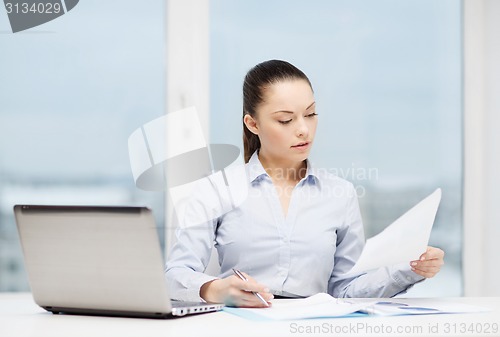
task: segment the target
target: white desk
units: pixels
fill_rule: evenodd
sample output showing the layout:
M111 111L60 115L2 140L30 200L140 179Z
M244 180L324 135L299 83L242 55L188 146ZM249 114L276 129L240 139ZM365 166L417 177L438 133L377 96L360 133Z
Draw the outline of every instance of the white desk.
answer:
M0 293L0 337L45 336L49 337L96 336L116 337L179 336L214 336L221 337L228 336L235 337L250 336L254 337L275 336L426 336L500 336L500 332L492 333L492 324L500 324L500 298L446 298L441 301L457 302L490 307L493 311L485 313L467 314L384 317L360 317L271 322L260 322L250 321L225 312L219 312L164 320L100 317L69 315L54 315L43 310L34 303L30 293ZM426 299L408 299L416 306ZM484 332L489 325L490 332ZM397 329L403 329L402 334Z

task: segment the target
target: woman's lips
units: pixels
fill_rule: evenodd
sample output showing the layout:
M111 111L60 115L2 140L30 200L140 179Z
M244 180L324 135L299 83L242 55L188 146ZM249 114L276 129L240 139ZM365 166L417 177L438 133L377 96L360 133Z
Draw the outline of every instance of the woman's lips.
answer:
M292 146L292 148L299 149L304 149L308 148L310 143L308 142L302 142L304 143L300 143L296 145Z

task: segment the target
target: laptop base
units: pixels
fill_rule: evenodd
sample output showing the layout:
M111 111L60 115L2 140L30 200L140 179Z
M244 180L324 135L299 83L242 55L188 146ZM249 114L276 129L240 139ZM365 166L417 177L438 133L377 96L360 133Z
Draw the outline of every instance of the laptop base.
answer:
M100 310L92 309L72 308L58 307L44 306L43 309L50 312L55 315L62 314L94 316L124 317L131 318L154 318L158 319L171 318L175 316L171 313L162 313L140 312L123 311L115 310Z

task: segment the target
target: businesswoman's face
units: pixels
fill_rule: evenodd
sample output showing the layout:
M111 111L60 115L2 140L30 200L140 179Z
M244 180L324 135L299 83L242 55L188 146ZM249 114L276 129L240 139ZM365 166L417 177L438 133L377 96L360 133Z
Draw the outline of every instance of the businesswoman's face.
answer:
M267 158L284 163L289 162L296 163L305 160L308 156L314 140L317 124L317 115L315 111L315 99L311 88L307 81L300 79L293 79L278 82L271 85L263 90L263 102L257 107L255 117L245 115L245 123L253 133L257 134L260 140L261 146L259 154Z

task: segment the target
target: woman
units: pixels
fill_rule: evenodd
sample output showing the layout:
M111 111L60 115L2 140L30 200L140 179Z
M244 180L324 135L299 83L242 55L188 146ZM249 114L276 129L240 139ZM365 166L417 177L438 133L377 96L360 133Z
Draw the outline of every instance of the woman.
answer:
M335 297L390 297L408 290L413 284L438 273L443 262L444 251L430 246L417 261L411 261L407 264L386 267L356 275L347 274L360 255L364 244L364 233L355 190L351 183L313 167L307 159L313 143L318 120L311 83L304 73L286 61L270 60L257 65L247 73L243 87L243 137L249 193L244 202L233 210L207 223L178 230L178 239L171 252L167 263L166 274L170 284L172 297L182 300L204 300L210 302L223 302L234 306L258 307L267 305L251 292L258 292L266 302L275 297L304 297L326 291ZM214 241L218 251L221 273L218 278L204 274ZM248 281L244 281L233 274L232 268L244 271Z

